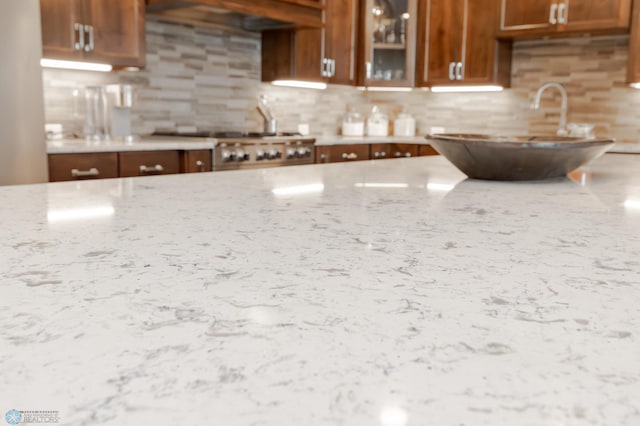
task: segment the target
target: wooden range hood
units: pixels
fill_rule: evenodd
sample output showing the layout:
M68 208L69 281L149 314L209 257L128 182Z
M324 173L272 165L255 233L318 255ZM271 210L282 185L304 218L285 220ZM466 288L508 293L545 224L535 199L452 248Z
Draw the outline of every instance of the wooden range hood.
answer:
M146 7L147 13L163 19L186 23L228 27L251 31L280 28L322 28L324 6L322 0L146 0Z

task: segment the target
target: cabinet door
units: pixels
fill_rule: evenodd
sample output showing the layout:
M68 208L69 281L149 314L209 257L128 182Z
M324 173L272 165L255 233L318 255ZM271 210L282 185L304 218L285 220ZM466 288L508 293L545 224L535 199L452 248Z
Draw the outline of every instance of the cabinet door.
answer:
M325 36L326 60L324 64L325 69L329 78L329 82L333 84L355 85L355 70L356 60L355 56L357 21L357 0L327 0L325 12L326 22Z
M419 78L418 85L449 84L456 81L455 74L457 62L461 61L461 55L463 31L462 19L463 15L463 5L461 0L428 0L425 4L425 8L421 10L421 29L420 33L423 40L419 43L421 47L420 54Z
M509 86L511 66L511 44L507 41L496 41L496 34L498 13L496 0L468 0L464 14L465 30L462 54L462 80L464 84L493 84L497 83L503 86Z
M367 0L362 2L361 17L362 28L360 32L360 41L363 45L363 52L360 56L363 68L360 78L361 83L367 86L412 87L415 79L415 54L417 19L417 0Z
M555 25L554 21L556 14L551 12L557 12L557 2L550 0L502 0L502 9L500 29L507 32L520 32L525 34L547 33L554 30ZM552 3L555 5L552 11Z
M79 60L83 58L83 46L80 39L85 37L84 30L81 4L79 0L41 0L40 4L43 53L43 57L54 59Z
M262 32L261 43L261 63L262 71L261 75L262 81L291 80L324 81L322 62L324 54L323 29L289 29L267 30Z
M626 30L629 28L631 11L631 0L604 0L600 1L588 0L567 0L563 1L558 1L558 18L567 23L559 22L558 30L564 32L564 31L575 32L601 30Z
M84 12L86 24L90 25L85 34L87 46L86 50L90 55L93 61L105 62L117 66L135 66L140 67L144 66L144 0L84 0Z
M188 150L182 152L181 161L181 173L195 173L212 171L212 150Z
M369 144L351 144L345 145L322 146L316 147L316 163L324 163L343 162L365 160L369 160Z
M180 172L180 159L178 151L136 151L132 152L123 152L119 153L120 177L148 176L162 174L174 174Z
M50 183L51 182L92 179L109 178L114 178L118 177L118 153L89 153L87 154L48 154L49 178Z

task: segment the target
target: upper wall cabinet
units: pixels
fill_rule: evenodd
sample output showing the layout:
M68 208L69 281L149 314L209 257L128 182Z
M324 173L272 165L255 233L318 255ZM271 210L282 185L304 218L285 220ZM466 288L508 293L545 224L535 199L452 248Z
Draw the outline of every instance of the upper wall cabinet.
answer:
M358 83L367 86L381 86L410 87L414 85L415 55L417 11L417 0L363 0L361 9L359 38L360 48L359 60L360 70Z
M622 33L629 32L632 0L501 0L501 19L499 36L504 37L538 36L543 35L559 35L569 33Z
M327 0L325 7L325 29L304 28L300 29L268 30L262 32L262 81L268 81L286 79L322 81L334 84L355 85L355 40L357 24L357 0Z
M509 41L496 41L496 32L498 13L496 0L428 0L420 4L419 13L417 80L416 86L453 85L500 85L507 88L510 82L511 46Z
M107 2L103 0L40 0L41 10L43 53L44 58L108 63L117 67L143 67L145 62L144 47L144 0L111 0Z

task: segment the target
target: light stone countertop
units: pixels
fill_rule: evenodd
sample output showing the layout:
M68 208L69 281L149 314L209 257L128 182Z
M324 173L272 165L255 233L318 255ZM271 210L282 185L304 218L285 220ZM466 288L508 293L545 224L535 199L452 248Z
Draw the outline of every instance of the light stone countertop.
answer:
M225 172L0 187L0 384L3 410L57 410L63 425L333 425L542 426L639 425L640 417L640 156L607 154L567 178L515 183L468 180L441 156Z
M405 143L429 145L429 141L422 135L417 135L414 137L382 136L370 136L354 137L337 135L337 136L324 136L315 136L316 140L315 145L318 146L337 145L346 144L361 144L384 143Z
M143 139L131 142L126 142L121 140L103 141L90 141L83 139L68 139L47 141L47 154L53 154L87 153L104 152L139 151L170 150L185 150L212 149L216 146L217 140L212 138L161 137L149 137Z

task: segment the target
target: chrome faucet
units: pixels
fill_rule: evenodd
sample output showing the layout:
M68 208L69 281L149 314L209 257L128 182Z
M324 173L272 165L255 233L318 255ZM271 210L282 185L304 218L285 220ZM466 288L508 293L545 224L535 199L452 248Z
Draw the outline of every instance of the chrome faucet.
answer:
M547 88L554 87L560 91L562 99L561 102L561 111L559 127L557 134L559 136L565 136L568 134L567 127L567 117L568 101L567 92L564 86L558 83L554 82L549 82L542 85L538 90L535 96L533 104L531 105L532 109L538 110L540 107L541 95Z

